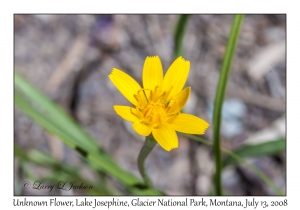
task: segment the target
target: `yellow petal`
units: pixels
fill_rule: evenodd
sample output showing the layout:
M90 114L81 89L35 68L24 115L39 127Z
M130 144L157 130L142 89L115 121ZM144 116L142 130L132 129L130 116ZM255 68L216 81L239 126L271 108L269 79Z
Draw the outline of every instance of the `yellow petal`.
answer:
M134 122L139 119L138 114L137 114L135 109L131 107L127 106L122 106L116 105L115 104L114 109L118 115L122 117L124 119L131 122Z
M151 126L148 126L142 123L138 120L136 121L132 124L133 129L134 129L139 135L146 136L150 135L152 128Z
M139 84L131 77L127 74L125 73L120 70L114 68L109 76L109 77L112 82L116 87L132 104L136 105L137 103L136 98L135 100L134 94L138 94L137 93L141 88Z
M184 86L186 82L188 75L190 67L190 62L186 60L180 56L174 61L167 71L163 81L163 86L162 91L170 91L167 97L167 101L180 92Z
M170 122L171 127L175 130L183 133L196 134L204 134L209 125L207 122L200 118L193 115L180 113L172 122Z
M185 105L188 100L191 91L191 87L188 87L181 91L171 99L168 105L167 110L168 113L175 113L180 111Z
M161 87L163 80L163 70L160 58L157 56L147 56L144 64L143 71L143 85L144 89L148 89L153 90L157 86Z
M178 147L178 140L177 135L175 131L169 124L165 123L161 123L158 128L153 128L152 132L153 136L160 146L167 151L169 151L173 149Z

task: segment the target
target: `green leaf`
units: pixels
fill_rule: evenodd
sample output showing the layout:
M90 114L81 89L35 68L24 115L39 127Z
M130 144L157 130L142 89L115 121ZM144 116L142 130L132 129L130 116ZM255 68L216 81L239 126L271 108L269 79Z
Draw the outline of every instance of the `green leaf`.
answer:
M19 147L15 143L14 150L16 157L20 158L21 162L25 162L24 161L36 164L45 167L52 169L52 172L45 177L39 180L42 181L48 180L58 183L58 181L73 181L71 180L79 181L85 184L93 187L92 191L97 195L116 195L108 187L105 183L99 183L95 184L90 182L79 175L79 172L77 167L72 166L65 164L59 162L53 158L37 150L33 149L25 152ZM31 181L39 181L36 179L31 176ZM30 172L29 174L27 170L27 174L30 176ZM72 178L72 180L69 179Z
M144 185L142 181L129 172L124 170L113 160L111 156L100 147L92 137L91 137L67 114L56 104L27 82L17 73L15 73L15 104L25 113L45 129L63 141L66 145L80 153L82 157L86 159L91 165L91 166L103 171L119 180L125 187L129 189L131 193L139 195L139 194L146 195L161 195L160 192L152 188L140 187Z
M180 16L177 23L175 28L174 39L175 44L174 47L174 57L176 58L181 55L183 55L182 48L182 44L185 31L185 27L186 27L189 16L188 14L182 14L184 15L180 15Z
M216 191L217 195L222 195L222 186L221 177L222 165L221 150L220 143L221 139L220 135L221 131L221 125L222 107L225 96L227 84L231 68L231 65L233 60L238 39L240 30L244 16L245 15L235 15L232 25L231 30L227 44L225 54L223 60L218 84L214 103L213 118L213 133L214 145L215 163L216 167L215 182Z
M27 82L17 73L15 73L15 85L16 89L19 93L24 95L32 104L36 108L38 108L39 113L49 120L60 126L60 130L62 130L70 135L75 136L74 141L82 146L86 148L91 152L92 151L97 152L98 146L94 140L68 115L64 110L43 94L33 86Z
M267 177L264 173L254 166L250 164L244 159L235 153L223 148L220 148L222 152L226 153L226 154L240 163L241 163L247 166L255 173L268 185L279 195L284 195L282 191ZM185 136L186 136L207 146L213 147L213 144L210 142L200 137L194 135L186 134L181 134Z
M233 152L241 157L258 157L266 155L272 155L277 154L280 152L284 151L286 147L286 142L285 138L281 138L281 139L263 143L254 145L247 145L240 148L234 151ZM229 165L236 164L238 163L237 160L229 156L227 156L224 160L222 165L225 167Z

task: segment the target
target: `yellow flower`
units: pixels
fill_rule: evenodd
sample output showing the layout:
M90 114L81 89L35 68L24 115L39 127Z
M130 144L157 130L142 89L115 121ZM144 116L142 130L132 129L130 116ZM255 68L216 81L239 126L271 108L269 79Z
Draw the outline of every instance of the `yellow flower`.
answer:
M182 113L180 111L186 103L190 95L191 87L188 87L182 90L186 82L190 67L190 62L180 57L175 60L169 68L163 78L163 69L159 56L148 56L145 61L144 65L142 78L143 82L143 88L131 77L122 71L114 68L109 76L110 79L116 87L135 107L114 105L114 109L118 115L124 119L133 123L132 127L139 135L146 136L152 134L155 139L161 147L168 151L178 147L178 140L176 131L184 133L195 134L204 134L209 125L207 122L193 115Z

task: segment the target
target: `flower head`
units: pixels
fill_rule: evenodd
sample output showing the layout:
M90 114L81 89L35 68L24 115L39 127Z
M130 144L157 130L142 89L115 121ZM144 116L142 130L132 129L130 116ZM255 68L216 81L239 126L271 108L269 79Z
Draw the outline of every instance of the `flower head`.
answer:
M183 89L187 79L190 67L190 62L180 57L173 62L164 76L161 62L159 56L148 56L145 61L144 65L142 79L144 84L142 88L132 77L120 70L114 68L109 76L110 79L116 87L133 105L133 107L115 105L114 109L118 115L124 119L133 123L132 127L139 135L146 136L152 134L155 139L161 147L168 151L178 147L178 140L176 131L184 133L197 134L204 134L209 125L207 122L193 115L182 113L180 111L186 103L190 95L191 87L187 87Z

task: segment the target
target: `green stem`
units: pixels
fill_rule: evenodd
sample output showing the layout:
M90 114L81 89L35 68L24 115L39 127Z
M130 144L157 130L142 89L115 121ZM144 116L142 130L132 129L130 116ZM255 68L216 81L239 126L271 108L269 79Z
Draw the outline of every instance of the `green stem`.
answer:
M155 146L157 142L155 140L151 134L145 138L145 141L143 146L138 156L138 158L137 162L139 171L141 175L144 180L145 184L150 187L152 186L151 181L147 175L146 171L145 170L144 163L147 157Z
M222 110L222 107L225 96L227 83L229 77L231 66L233 59L238 39L239 34L243 19L244 15L235 15L230 34L229 39L227 43L226 50L223 61L221 69L220 76L216 93L213 116L214 133L213 134L214 143L215 163L216 170L215 179L215 188L217 195L222 195L222 184L221 177L222 169L221 146L220 134Z

